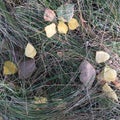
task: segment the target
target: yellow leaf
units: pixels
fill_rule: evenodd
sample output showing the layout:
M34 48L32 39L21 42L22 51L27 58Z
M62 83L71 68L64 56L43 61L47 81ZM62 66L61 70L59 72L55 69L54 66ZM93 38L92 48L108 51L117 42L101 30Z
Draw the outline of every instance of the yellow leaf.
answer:
M28 43L25 49L25 56L29 57L30 58L34 58L36 54L37 53L35 48L34 47L31 43Z
M36 104L47 103L47 98L45 97L35 97L35 99L34 103Z
M53 23L45 27L46 36L49 38L53 36L55 33L56 35L56 27L55 23Z
M113 69L108 66L107 65L104 69L104 80L107 82L115 81L117 77L117 72Z
M78 21L74 18L72 18L68 23L68 25L70 30L75 30L78 26L79 28L79 24Z
M97 63L102 63L107 61L110 57L111 56L107 53L103 51L97 51L96 54L96 58L95 58Z
M108 66L107 66L103 69L105 70L101 70L103 71L96 77L100 80L102 80L106 82L110 82L108 83L115 81L117 77L117 72L113 69Z
M114 90L113 90L106 82L102 88L104 93L110 98L116 101L118 101L118 97Z
M58 26L58 32L61 33L66 34L68 31L68 27L63 21L59 21L57 28Z
M15 74L17 71L18 70L16 66L13 62L9 61L5 61L3 68L3 73L4 75L8 75Z

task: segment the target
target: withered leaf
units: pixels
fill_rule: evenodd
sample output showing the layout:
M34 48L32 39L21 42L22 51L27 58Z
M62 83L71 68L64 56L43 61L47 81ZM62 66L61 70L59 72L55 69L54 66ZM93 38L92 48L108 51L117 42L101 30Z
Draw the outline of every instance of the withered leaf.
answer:
M27 59L29 60L25 60L21 62L20 63L18 69L19 67L19 78L21 79L25 79L31 76L34 71L35 71L36 67L35 60L33 59Z
M47 21L51 21L49 22L53 21L56 16L54 11L48 8L46 8L44 14L44 20Z
M96 76L96 71L94 67L86 60L84 60L80 65L80 69L79 67L80 73L80 80L87 89L90 89L91 88Z
M110 98L116 101L118 101L118 97L114 90L113 90L106 82L102 88L105 94Z

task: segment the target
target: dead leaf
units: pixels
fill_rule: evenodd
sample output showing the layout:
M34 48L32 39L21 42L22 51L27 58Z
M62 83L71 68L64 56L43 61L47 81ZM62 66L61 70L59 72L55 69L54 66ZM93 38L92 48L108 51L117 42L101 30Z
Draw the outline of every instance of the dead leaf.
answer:
M55 33L56 35L57 30L56 32L56 27L55 23L53 23L45 27L46 36L49 38L53 36Z
M78 19L73 18L68 22L68 26L70 30L75 30L78 26L79 28L79 24L77 20Z
M116 101L118 101L118 97L114 90L106 83L105 83L102 88L104 93L107 94L105 95L112 99Z
M58 26L58 32L61 33L66 34L68 31L68 27L63 21L59 21L57 28Z
M79 70L80 68L80 80L86 88L90 89L91 88L96 76L96 72L95 69L88 61L84 60L81 64Z
M5 61L3 68L3 74L6 75L10 75L14 74L18 71L17 67L13 62L9 61Z
M117 76L117 72L113 69L108 66L107 65L104 69L104 79L103 80L107 82L114 81L116 80Z
M108 66L107 66L103 69L105 70L101 70L103 71L96 77L100 80L102 80L106 82L110 82L108 83L115 81L117 77L117 72L113 69Z
M54 20L56 16L54 11L48 8L46 8L44 14L44 20L46 21L50 21L50 22Z
M74 14L74 4L66 4L64 5L60 5L62 6L58 7L57 12L58 19L62 21L67 22L71 19L72 19L72 18Z
M46 97L35 97L35 99L34 103L37 104L43 104L48 102L46 101L48 101Z
M25 56L30 58L34 58L36 54L37 53L35 48L34 47L31 43L28 43L25 49Z
M96 54L96 58L95 58L97 63L102 63L107 61L110 57L111 56L107 53L103 51L97 51Z
M35 71L36 67L35 60L33 59L28 59L30 60L25 60L21 62L20 63L18 69L19 67L19 78L21 79L25 79L31 76L34 71Z

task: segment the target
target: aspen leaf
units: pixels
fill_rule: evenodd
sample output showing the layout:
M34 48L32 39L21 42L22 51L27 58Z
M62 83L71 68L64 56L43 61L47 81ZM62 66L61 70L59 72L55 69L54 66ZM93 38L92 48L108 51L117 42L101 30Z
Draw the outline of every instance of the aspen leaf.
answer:
M31 76L35 70L36 68L35 60L33 59L29 59L27 60L21 61L18 66L19 70L18 74L20 79L25 79Z
M72 4L66 4L64 5L60 5L62 6L58 7L57 12L58 19L63 21L66 22L68 22L71 18L72 20L72 18L74 14L74 5Z
M58 26L58 32L61 33L66 34L68 30L68 27L63 21L59 21L57 28Z
M118 97L114 90L106 83L105 83L102 88L104 93L110 98L116 101L118 101Z
M36 54L37 53L35 48L34 47L31 43L28 43L25 49L25 56L30 58L34 58Z
M46 36L49 38L53 36L55 33L56 35L56 27L55 23L53 23L45 27Z
M35 97L35 99L34 103L37 104L43 104L48 102L46 101L48 101L46 97Z
M50 22L54 20L55 16L56 16L54 11L50 9L46 8L44 14L44 20L46 21L50 21Z
M86 88L90 89L91 88L96 76L96 72L95 69L88 61L84 60L80 65L79 72L80 70L80 80Z
M115 81L117 77L117 72L113 69L108 66L107 65L104 69L104 79L103 80L107 82Z
M97 51L96 54L96 58L95 58L97 63L102 63L107 61L110 57L111 56L107 53L103 51Z
M3 73L4 75L8 75L15 74L18 70L16 66L13 62L9 61L5 61L3 68Z
M70 30L75 30L78 26L79 28L79 24L78 21L74 18L73 18L68 22L68 26Z
M100 74L96 77L100 80L102 80L106 82L112 82L116 80L117 76L117 72L113 69L108 66L107 65L104 69L104 71L103 69L101 73L98 73Z

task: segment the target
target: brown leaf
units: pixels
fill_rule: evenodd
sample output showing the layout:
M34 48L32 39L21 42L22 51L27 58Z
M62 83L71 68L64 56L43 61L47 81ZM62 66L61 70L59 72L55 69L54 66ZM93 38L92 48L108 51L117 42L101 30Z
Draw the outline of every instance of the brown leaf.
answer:
M36 68L35 60L33 59L28 59L30 60L25 60L21 62L20 63L18 69L19 67L19 78L21 79L25 79L31 76L32 74Z
M88 61L84 60L81 64L79 69L80 71L80 80L86 88L90 89L91 88L96 76L96 72L95 69Z
M54 20L55 16L56 16L54 11L50 9L46 8L44 14L44 20L46 21L50 21L50 22Z

